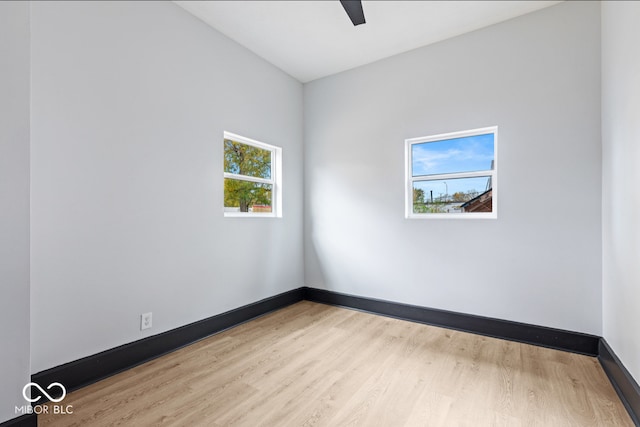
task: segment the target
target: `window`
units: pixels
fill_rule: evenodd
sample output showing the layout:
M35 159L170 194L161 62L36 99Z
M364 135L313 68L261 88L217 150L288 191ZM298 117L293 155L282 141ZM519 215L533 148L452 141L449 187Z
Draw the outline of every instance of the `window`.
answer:
M497 126L479 129L405 140L406 174L405 217L410 218L497 218Z
M270 145L224 131L224 216L248 216L281 217L281 148Z

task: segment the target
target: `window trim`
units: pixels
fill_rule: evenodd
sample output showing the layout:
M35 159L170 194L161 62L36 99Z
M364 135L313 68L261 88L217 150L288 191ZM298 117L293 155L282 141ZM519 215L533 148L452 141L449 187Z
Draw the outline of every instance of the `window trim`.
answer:
M405 139L405 218L410 219L497 219L498 195L498 126L491 126L476 129L446 133L422 137ZM412 163L412 146L418 144L485 134L493 134L494 140L494 158L493 169L477 171L444 173L414 177ZM484 177L491 176L492 194L492 212L443 213L413 213L413 186L415 182L462 178Z
M258 183L269 184L272 186L272 212L259 213L255 212L228 212L224 210L224 196L223 199L223 209L224 217L282 218L282 148L226 131L224 131L223 138L223 160L224 158L224 140L231 140L265 150L271 152L271 178L269 179L225 172L223 166L223 184L225 179L232 179ZM223 197L224 195L224 184L223 186Z

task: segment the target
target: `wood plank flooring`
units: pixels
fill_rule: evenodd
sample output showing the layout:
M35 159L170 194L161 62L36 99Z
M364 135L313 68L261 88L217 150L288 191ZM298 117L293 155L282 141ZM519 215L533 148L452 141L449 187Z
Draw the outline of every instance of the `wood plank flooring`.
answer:
M634 426L595 358L414 323L304 301L239 326L70 394L62 403L73 406L73 414L40 415L39 426L395 426Z

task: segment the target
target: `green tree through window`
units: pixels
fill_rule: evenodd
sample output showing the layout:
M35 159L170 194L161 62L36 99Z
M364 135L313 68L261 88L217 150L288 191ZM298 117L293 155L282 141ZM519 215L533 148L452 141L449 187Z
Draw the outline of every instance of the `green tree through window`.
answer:
M272 200L273 184L268 182L272 177L272 151L228 139L224 139L224 170L226 174L224 185L224 207L229 208L239 208L239 212L250 212L250 210L261 212L272 212ZM229 174L235 176L230 178Z

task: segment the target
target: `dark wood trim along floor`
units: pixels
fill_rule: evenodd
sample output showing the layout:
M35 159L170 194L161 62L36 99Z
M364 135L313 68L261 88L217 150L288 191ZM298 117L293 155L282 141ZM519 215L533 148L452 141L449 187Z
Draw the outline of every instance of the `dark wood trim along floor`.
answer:
M4 422L0 423L0 427L37 427L37 414L29 414L25 415L8 420Z
M351 425L376 426L410 426L423 424L473 426L536 424L542 426L574 425L579 426L611 425L634 427L633 422L597 360L593 357L437 327L309 301L303 301L248 322L72 393L63 402L72 407L73 414L58 416L51 409L38 416L39 425L50 427L67 427L107 425L147 426L238 425L295 426L310 425L329 427Z
M307 287L301 287L209 318L62 365L32 375L32 381L42 385L60 381L70 392L143 363L222 331L297 302L305 300L359 310L385 316L488 336L597 357L635 423L640 426L640 392L637 384L604 340L599 336L497 319L351 295ZM35 424L20 424L36 417L20 417L2 424L0 426L27 426Z
M32 381L39 384L49 384L53 382L59 382L65 386L68 392L75 390L143 363L222 331L297 302L303 300L303 288L298 288L218 315L130 343L90 356L52 368L32 375ZM46 399L43 395L40 403L45 403Z
M640 387L610 347L603 337L600 341L598 359L613 386L632 419L637 426L640 426Z
M304 299L315 302L355 309L386 316L494 337L598 357L600 363L634 423L640 427L640 387L602 337L587 334L472 315L361 297L324 290L305 287L304 292Z
M360 310L386 316L488 336L592 356L598 356L598 349L599 337L592 335L509 321L424 307L362 297L338 293L330 291L311 288L305 288L304 296L306 300Z

